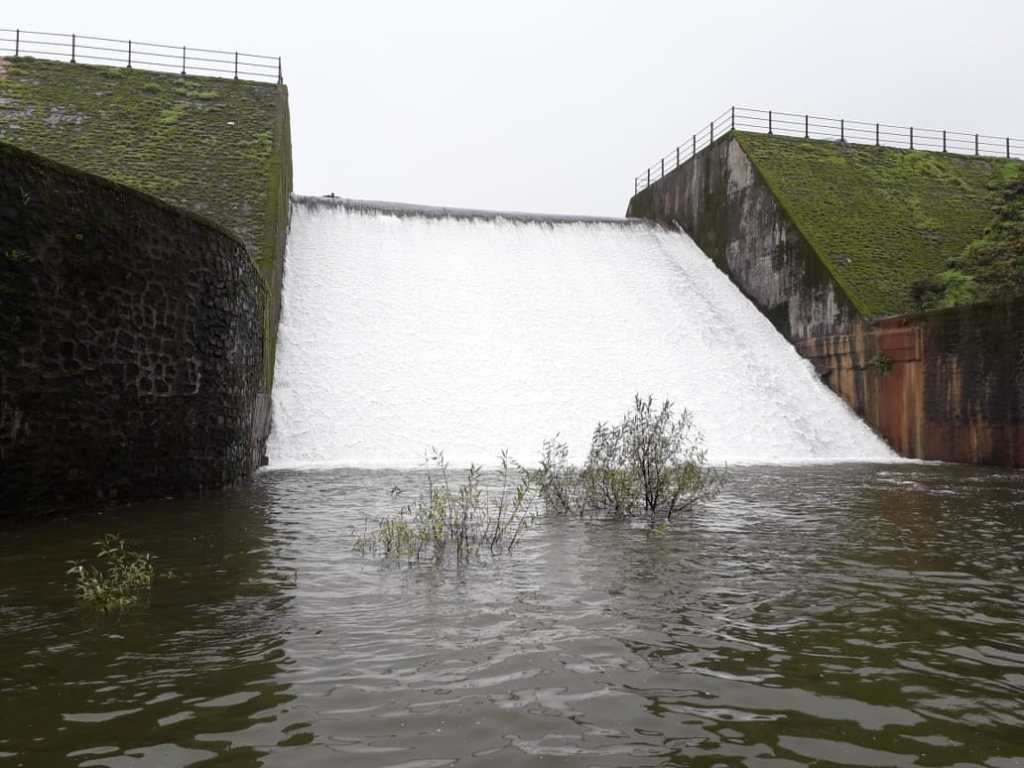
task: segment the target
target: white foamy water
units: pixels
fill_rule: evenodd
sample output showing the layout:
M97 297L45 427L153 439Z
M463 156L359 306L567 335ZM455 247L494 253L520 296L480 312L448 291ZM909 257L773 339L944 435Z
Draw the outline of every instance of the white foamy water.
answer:
M534 463L544 439L558 433L569 442L576 460L584 459L595 422L618 419L631 406L634 393L667 397L691 410L705 437L711 460L735 463L896 459L888 447L818 380L812 368L686 235L636 223L554 222L399 215L296 200L288 245L274 389L274 423L269 448L271 467L319 464L404 467L418 465L428 447L442 448L452 465L493 464L501 447L523 463Z

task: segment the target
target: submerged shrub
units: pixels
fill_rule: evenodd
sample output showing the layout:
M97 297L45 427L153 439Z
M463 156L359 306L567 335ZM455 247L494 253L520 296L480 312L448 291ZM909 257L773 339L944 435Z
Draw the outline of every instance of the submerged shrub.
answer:
M568 463L568 446L556 438L544 444L539 469L531 474L548 510L558 514L602 513L621 518L644 516L652 526L717 495L724 478L723 473L708 465L702 434L695 427L691 414L685 408L677 417L669 400L655 408L653 397L641 398L638 394L634 400L634 409L615 425L599 423L594 431L589 455L583 469L577 469Z
M560 515L608 515L619 519L643 517L653 529L719 492L725 474L708 464L702 436L685 408L677 417L669 400L655 408L653 398L635 397L634 408L618 425L599 423L594 431L590 452L582 469L570 464L568 445L556 437L544 442L538 468L528 471L501 452L497 484L485 487L481 468L472 464L463 483L455 486L442 452L435 451L425 459L425 486L415 501L369 525L356 538L353 549L361 554L411 562L442 561L447 555L464 564L486 549L492 554L512 551L536 516L539 500L547 511ZM391 493L396 498L403 492L396 486Z
M366 531L355 540L354 549L360 553L413 562L425 560L439 561L450 555L460 563L474 559L484 548L492 554L512 551L536 515L537 494L528 472L509 459L506 451L500 454L499 478L496 491L489 491L482 485L482 469L472 464L467 473L465 482L455 486L442 452L434 452L426 458L425 487L415 501L402 507L399 511L378 521L375 529ZM395 498L402 492L396 488L391 491Z
M75 561L71 562L67 574L75 577L74 589L81 603L105 611L119 610L132 606L151 586L155 574L151 555L130 549L124 539L116 534L108 534L93 544L97 547L96 563L91 564Z

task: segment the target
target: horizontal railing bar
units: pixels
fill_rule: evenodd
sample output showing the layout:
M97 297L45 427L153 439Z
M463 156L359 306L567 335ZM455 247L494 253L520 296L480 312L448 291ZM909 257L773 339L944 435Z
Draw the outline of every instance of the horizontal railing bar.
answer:
M89 45L85 45L78 43L76 47L77 50L90 50L121 53L127 53L128 48L113 48Z
M181 67L182 74L187 76L188 72L206 72L222 76L243 75L255 78L282 81L281 57L218 49L201 48L95 36L0 27L0 49L4 54L29 55L74 62L108 62L127 66L174 68Z
M73 33L61 33L45 32L29 30L7 29L6 28L2 31L13 32L19 32L23 35L38 35L54 37L64 37L71 38Z
M634 179L636 189L646 188L648 177L653 182L683 164L712 143L736 130L752 130L788 136L840 141L860 145L878 145L901 149L952 152L956 154L998 157L1024 156L1024 139L994 136L985 134L917 127L796 113L761 110L745 107L731 107L710 121Z

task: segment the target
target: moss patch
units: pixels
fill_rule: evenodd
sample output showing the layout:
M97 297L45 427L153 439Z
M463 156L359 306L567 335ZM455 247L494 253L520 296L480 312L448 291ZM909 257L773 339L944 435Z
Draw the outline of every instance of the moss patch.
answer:
M242 239L259 269L271 297L278 282L276 256L282 253L290 180L290 153L286 88L275 84L180 75L23 58L0 60L7 73L0 81L0 139L70 166L134 187L169 203L212 219ZM266 328L269 387L272 372L276 314L268 310Z
M1014 177L1021 162L875 147L737 132L737 140L788 215L860 312L870 316L911 312L921 305L913 287L923 281L940 281L951 260L960 255L968 244L981 237L992 217L992 208L999 199L990 184L999 178Z
M960 305L975 300L985 301L1007 299L1024 293L1024 165L1015 169L1016 175L1005 174L994 186L1001 199L994 209L995 215L981 237L968 245L961 256L951 261L949 270L942 275L941 292L933 305L945 307Z
M269 202L267 176L271 171L284 89L274 84L177 75L23 58L5 60L7 75L0 82L0 139L74 167L145 191L174 205L203 214L235 233L246 243L257 262L273 258L273 237L267 237L265 209Z

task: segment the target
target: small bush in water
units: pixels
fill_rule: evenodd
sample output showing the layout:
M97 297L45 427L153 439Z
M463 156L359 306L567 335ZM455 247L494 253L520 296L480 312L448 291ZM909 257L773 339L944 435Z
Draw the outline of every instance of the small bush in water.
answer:
M482 469L471 465L463 484L455 486L442 452L434 452L426 461L426 487L416 501L402 507L398 513L381 519L375 528L358 537L353 548L358 552L396 560L419 561L427 559L442 560L448 553L459 562L470 561L484 548L493 554L512 551L536 515L537 494L526 471L510 460L506 452L502 452L497 492L489 492L482 487Z
M97 550L95 565L72 561L66 574L75 576L76 582L74 588L80 603L106 611L124 609L136 603L142 594L148 591L153 581L154 569L151 555L130 549L125 541L116 534L108 534L95 543Z
M568 463L568 446L556 438L544 443L539 469L530 474L548 510L558 514L603 513L622 518L644 516L652 526L717 495L724 478L722 472L708 466L702 435L695 427L690 413L684 409L677 417L668 399L656 408L652 397L642 398L637 394L632 412L625 414L618 425L599 423L595 429L587 461L581 470Z

